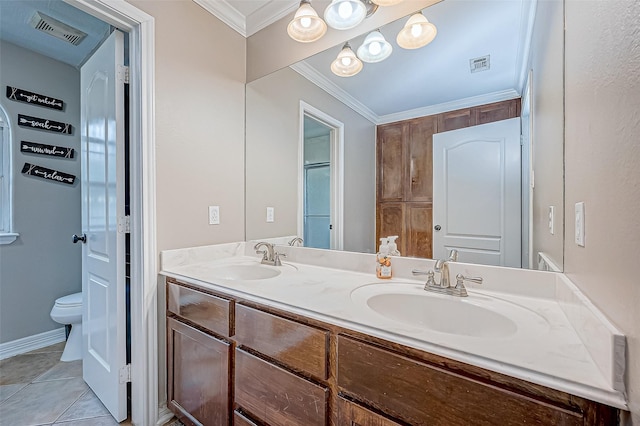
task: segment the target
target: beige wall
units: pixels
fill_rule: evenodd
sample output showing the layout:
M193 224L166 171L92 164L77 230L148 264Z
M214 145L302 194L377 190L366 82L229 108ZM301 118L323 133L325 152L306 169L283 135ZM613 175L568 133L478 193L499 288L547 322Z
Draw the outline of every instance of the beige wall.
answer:
M563 51L564 47L563 18L563 1L540 1L537 6L535 23L530 53L530 67L532 74L531 89L533 126L532 131L532 141L534 164L535 184L532 207L533 217L533 268L537 266L537 252L545 252L558 266L563 267L563 226L562 215L564 199L563 188L564 159L563 146L564 128L563 105ZM548 212L550 205L555 207L554 235L549 232L548 223Z
M632 414L622 419L628 424L640 425L640 281L637 270L640 253L640 88L640 26L640 2L631 0L591 1L567 0L566 8L566 212L565 272L627 336L627 390ZM574 242L574 204L581 201L585 202L586 247L579 247Z
M300 99L344 123L344 249L351 251L370 251L374 248L375 230L375 126L370 122L291 69L285 68L253 82L247 85L246 165L247 170L246 185L246 239L257 239L297 234L299 117ZM266 206L275 207L275 223L266 223Z
M245 38L190 0L154 1L129 1L155 18L156 94L157 240L160 250L244 240L244 82L246 54ZM220 205L220 225L208 225L208 205Z

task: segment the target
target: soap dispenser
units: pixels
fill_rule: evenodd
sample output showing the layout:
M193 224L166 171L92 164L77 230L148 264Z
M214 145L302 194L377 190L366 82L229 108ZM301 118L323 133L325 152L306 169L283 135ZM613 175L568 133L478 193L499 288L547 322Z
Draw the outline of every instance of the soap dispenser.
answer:
M399 236L389 236L388 238L387 236L388 244L388 251L390 256L400 256L401 254L398 249L397 246L396 240Z
M383 279L389 279L392 277L391 260L389 253L389 243L387 238L380 238L380 245L379 250L376 256L376 274L378 278Z

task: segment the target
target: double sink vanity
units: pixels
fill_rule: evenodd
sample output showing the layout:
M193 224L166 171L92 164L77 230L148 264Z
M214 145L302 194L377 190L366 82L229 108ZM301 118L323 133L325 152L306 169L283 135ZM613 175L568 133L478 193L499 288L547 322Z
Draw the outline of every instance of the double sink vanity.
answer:
M393 258L393 279L384 281L375 277L375 255L332 251L276 245L267 263L254 251L255 241L162 252L162 272L167 284L168 407L186 424L219 425L478 425L617 425L619 409L627 409L624 391L625 339L562 274L448 262L454 287L457 275L482 277L482 284L464 282L469 296L461 297L424 290L426 278L417 281L411 270L433 270L435 262L427 259Z

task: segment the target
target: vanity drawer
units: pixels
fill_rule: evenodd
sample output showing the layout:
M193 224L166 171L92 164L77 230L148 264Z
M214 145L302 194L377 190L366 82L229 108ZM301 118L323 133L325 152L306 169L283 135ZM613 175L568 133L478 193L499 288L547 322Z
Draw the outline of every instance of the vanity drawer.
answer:
M250 414L269 424L276 425L285 425L292 424L310 426L325 426L327 422L327 411L328 389L306 380L286 370L261 359L240 349L236 349L235 366L235 402Z
M233 416L233 425L236 426L258 426L258 424L251 420L242 413L237 410L235 410Z
M215 296L179 285L173 282L167 281L167 310L193 323L203 327L225 337L233 336L232 320L234 301Z
M357 399L364 401L397 418L414 425L445 425L449 426L474 424L485 425L520 425L524 424L547 425L585 425L585 420L580 412L575 412L558 407L503 389L452 373L363 342L340 335L338 339L337 372L337 383L340 389Z
M338 409L338 425L361 426L401 426L400 424L388 419L387 418L339 396L337 405Z
M257 351L286 365L297 371L305 372L316 378L327 380L327 367L329 332L309 326L243 305L237 304L235 315L236 325L235 330L236 334L235 338L238 343Z

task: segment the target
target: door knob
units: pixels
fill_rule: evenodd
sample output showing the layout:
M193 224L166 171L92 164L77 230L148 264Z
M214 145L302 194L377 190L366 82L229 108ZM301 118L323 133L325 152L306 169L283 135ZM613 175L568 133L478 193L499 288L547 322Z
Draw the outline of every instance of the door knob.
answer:
M436 230L434 231L439 231L441 230L441 226L439 225L435 225L434 229Z
M72 238L73 238L73 244L78 243L78 241L81 241L82 243L86 243L86 234L82 234L81 236L74 234Z

